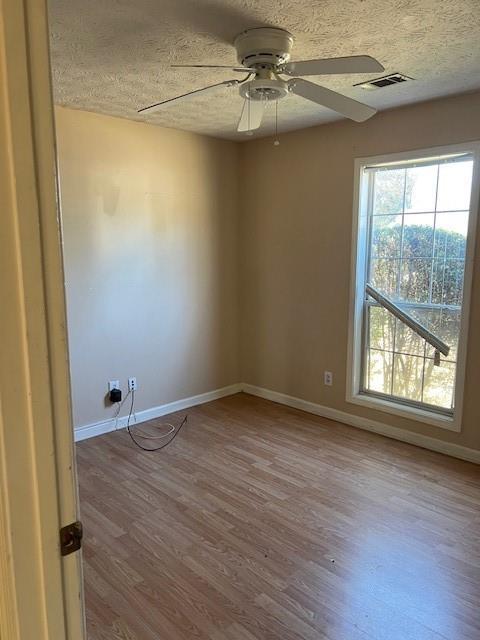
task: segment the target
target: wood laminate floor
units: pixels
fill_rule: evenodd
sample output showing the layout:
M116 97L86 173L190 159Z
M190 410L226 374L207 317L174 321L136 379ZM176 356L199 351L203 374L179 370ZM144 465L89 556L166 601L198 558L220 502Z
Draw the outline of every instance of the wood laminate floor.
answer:
M189 422L172 445L158 453L145 453L134 447L124 430L85 441L77 446L82 516L85 528L84 557L86 607L89 640L323 640L480 640L480 467L246 395L240 394L188 410ZM168 418L179 421L184 411Z

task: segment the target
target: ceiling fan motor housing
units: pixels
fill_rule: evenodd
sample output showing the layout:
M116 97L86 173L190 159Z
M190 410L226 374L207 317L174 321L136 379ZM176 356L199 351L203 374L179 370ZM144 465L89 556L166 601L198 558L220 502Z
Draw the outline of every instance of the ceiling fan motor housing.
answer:
M263 65L267 65L271 68L283 65L289 61L293 42L293 35L283 29L273 28L262 28L264 27L246 30L237 36L234 43L237 53L237 57L240 64L249 67L257 67Z

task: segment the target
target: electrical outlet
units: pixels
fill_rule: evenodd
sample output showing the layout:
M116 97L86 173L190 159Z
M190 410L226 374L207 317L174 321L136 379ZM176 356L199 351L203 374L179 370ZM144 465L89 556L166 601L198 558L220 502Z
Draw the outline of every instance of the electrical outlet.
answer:
M333 373L329 371L324 371L324 384L327 386L332 386L333 384Z
M128 378L128 387L129 391L133 391L137 390L137 381L136 377L132 377Z
M120 389L119 380L111 380L109 381L108 382L108 391L110 391L114 389Z

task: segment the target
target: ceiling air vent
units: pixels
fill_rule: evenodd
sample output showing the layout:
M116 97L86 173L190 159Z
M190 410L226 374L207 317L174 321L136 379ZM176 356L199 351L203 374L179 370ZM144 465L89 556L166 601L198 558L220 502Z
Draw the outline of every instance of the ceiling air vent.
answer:
M367 90L373 90L386 87L393 85L399 84L413 79L403 74L398 73L394 73L389 75L366 82L359 83L355 85Z

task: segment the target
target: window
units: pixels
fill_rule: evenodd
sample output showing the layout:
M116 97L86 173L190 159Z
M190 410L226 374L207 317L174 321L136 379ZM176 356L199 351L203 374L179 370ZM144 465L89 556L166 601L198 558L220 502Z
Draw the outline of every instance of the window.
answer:
M357 402L455 429L459 428L459 413L461 398L465 345L476 211L478 192L476 173L478 144L444 149L441 154L428 152L357 161L358 194L354 286L348 400ZM438 349L438 343L444 346L443 354Z

